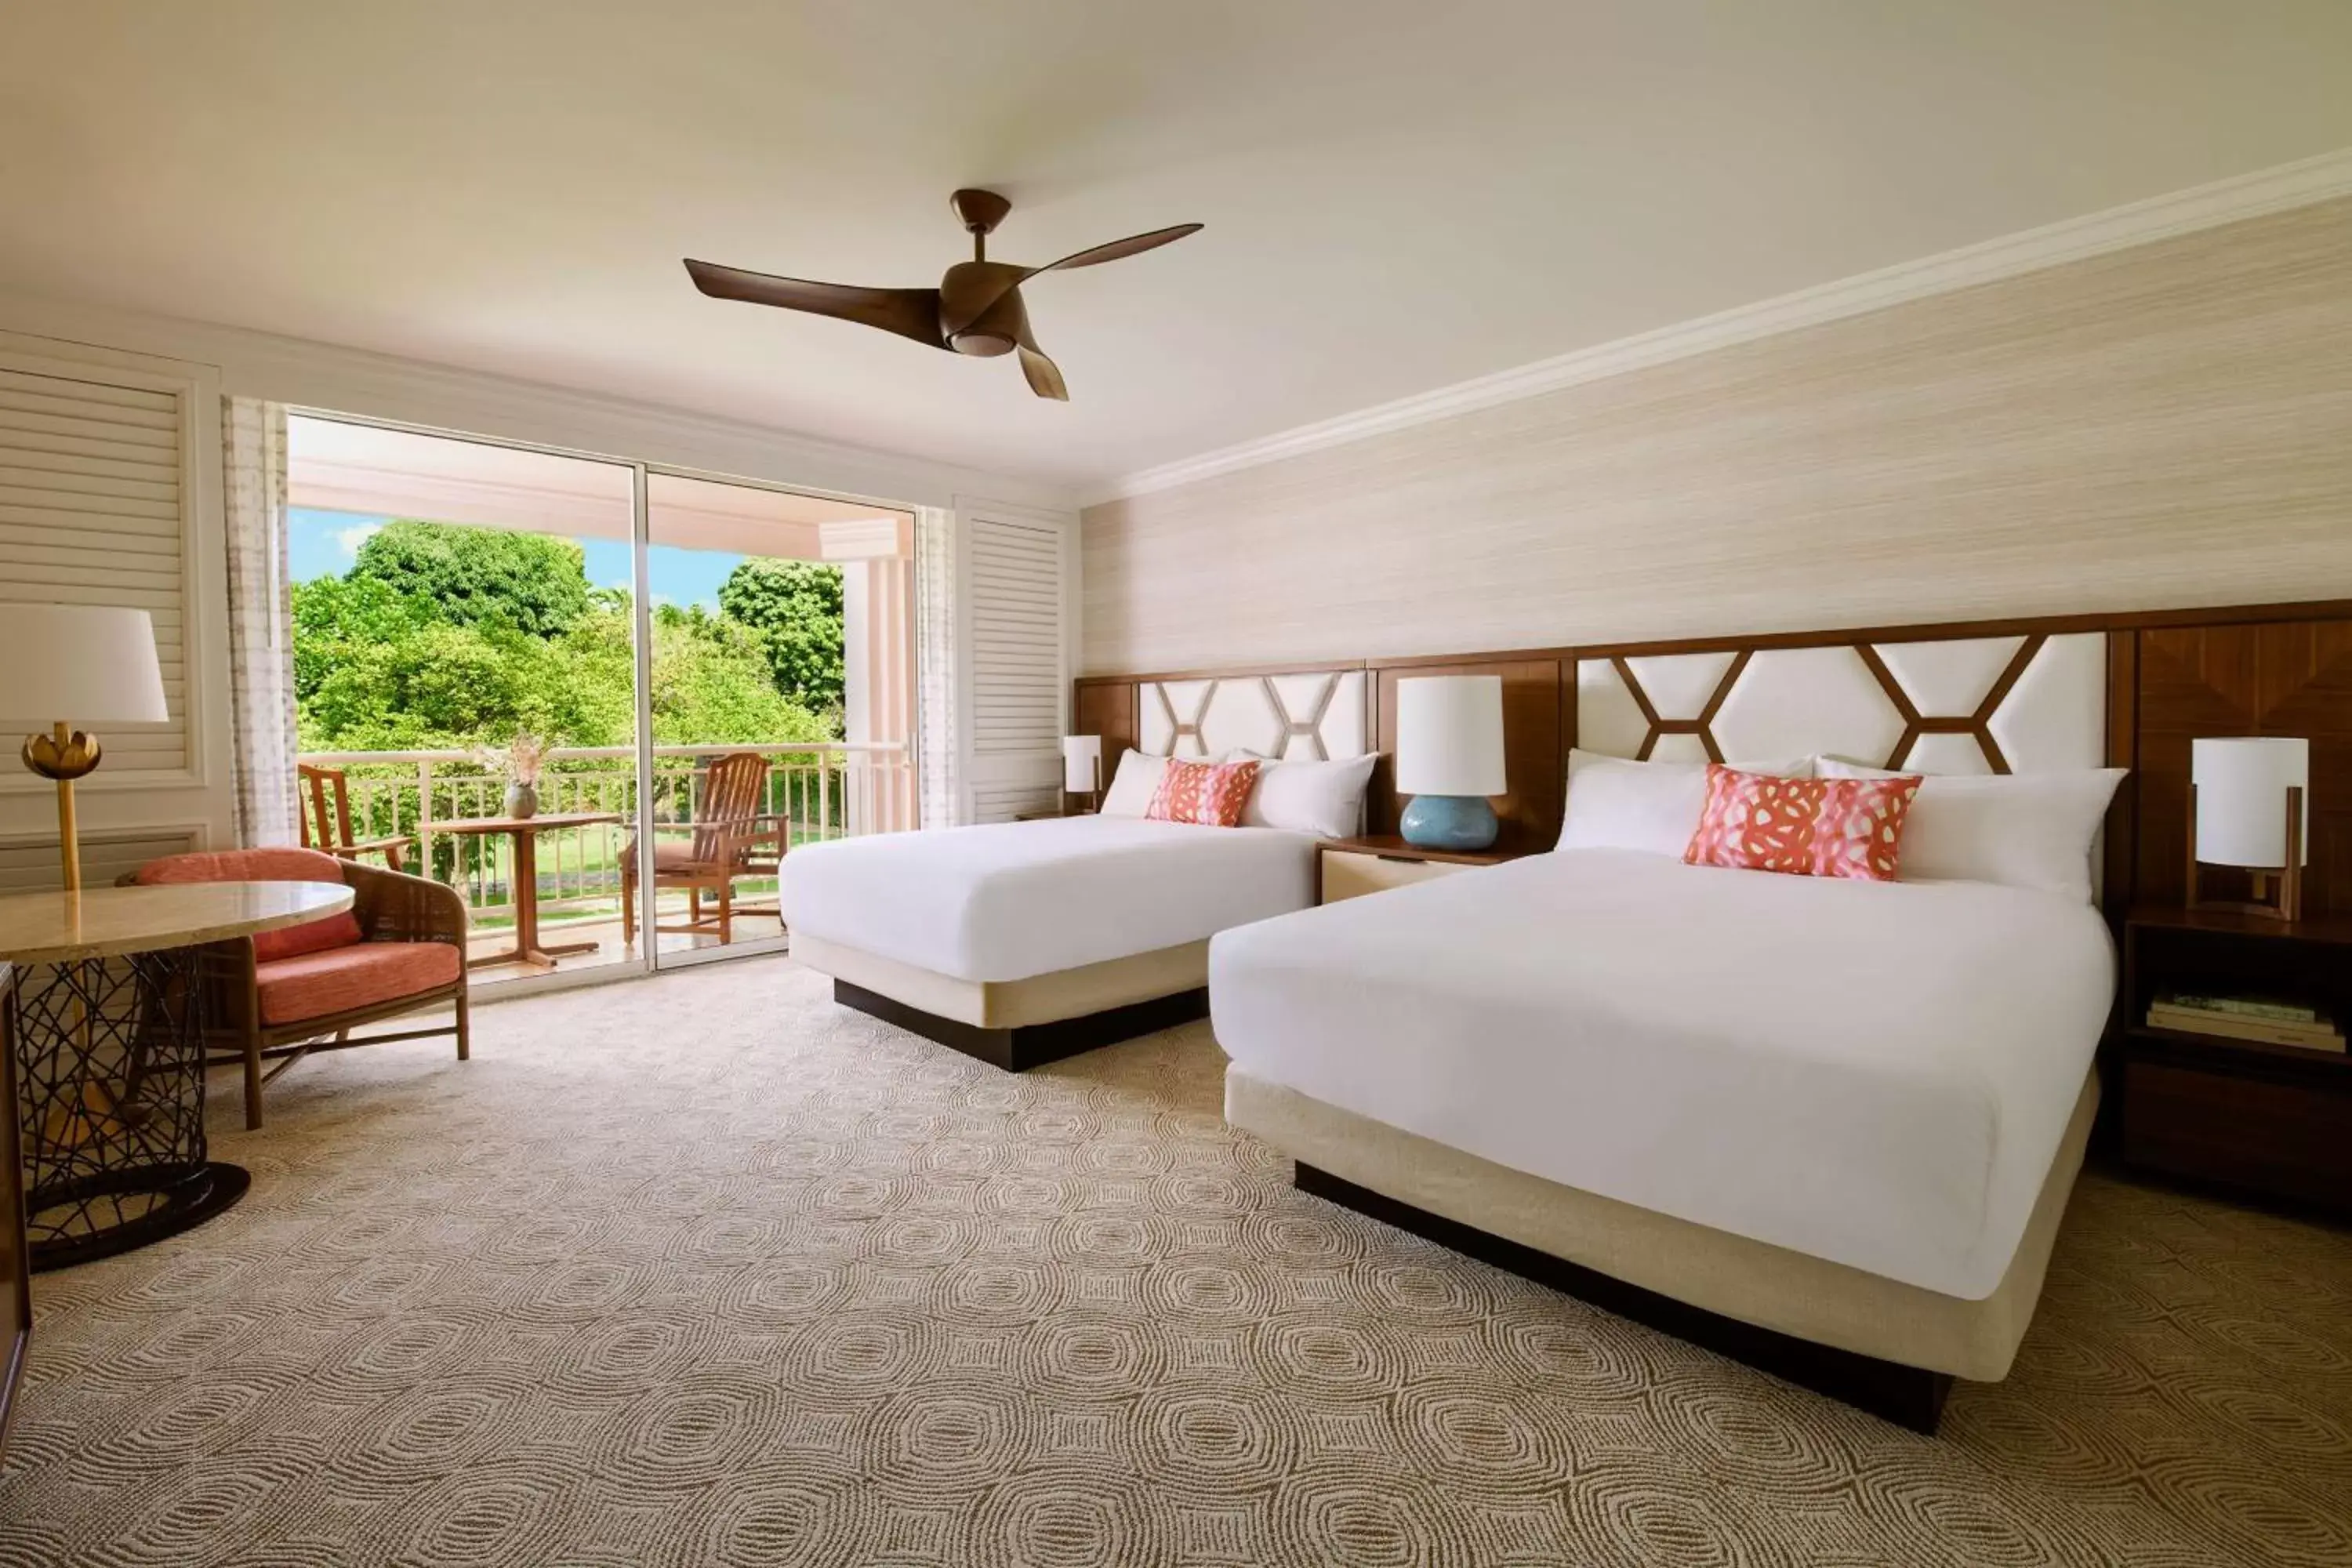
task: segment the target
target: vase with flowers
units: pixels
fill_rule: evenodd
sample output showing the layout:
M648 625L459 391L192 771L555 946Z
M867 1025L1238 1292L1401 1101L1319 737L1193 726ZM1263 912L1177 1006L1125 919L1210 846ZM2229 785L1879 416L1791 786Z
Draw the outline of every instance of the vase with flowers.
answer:
M519 821L535 816L540 805L538 788L549 748L545 740L526 731L518 733L505 749L483 752L480 758L486 769L506 780L504 805L507 816Z

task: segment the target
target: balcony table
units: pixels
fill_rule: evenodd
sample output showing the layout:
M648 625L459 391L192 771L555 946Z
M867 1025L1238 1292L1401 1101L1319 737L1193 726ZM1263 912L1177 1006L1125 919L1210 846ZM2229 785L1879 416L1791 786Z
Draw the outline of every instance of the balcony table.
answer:
M250 1176L239 1166L209 1161L205 1122L205 993L203 967L211 945L326 918L352 907L353 891L341 883L225 882L110 888L0 897L0 960L13 963L16 1063L31 1268L36 1271L115 1255L184 1231L234 1205L246 1193Z
M620 823L625 820L620 813L587 812L516 816L433 820L424 830L434 836L489 837L505 834L513 843L513 888L516 942L510 948L467 959L469 968L520 963L551 971L559 957L596 951L595 942L544 946L539 939L536 842L539 834L555 830Z

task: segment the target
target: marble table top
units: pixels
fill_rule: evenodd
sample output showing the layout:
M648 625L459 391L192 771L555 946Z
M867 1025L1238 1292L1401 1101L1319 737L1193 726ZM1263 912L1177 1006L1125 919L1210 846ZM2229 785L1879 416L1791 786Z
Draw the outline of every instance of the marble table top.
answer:
M305 923L348 910L353 903L353 890L341 883L273 881L197 883L86 889L78 894L52 891L0 897L0 958L21 963L53 963L188 946Z

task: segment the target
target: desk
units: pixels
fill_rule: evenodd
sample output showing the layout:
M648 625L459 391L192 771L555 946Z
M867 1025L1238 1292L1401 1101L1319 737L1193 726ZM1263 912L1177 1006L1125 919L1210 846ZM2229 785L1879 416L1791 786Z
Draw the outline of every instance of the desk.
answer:
M552 970L559 957L596 951L598 944L593 942L545 946L539 940L536 838L542 832L623 822L619 813L574 813L530 816L436 820L429 826L432 835L486 837L503 834L511 839L516 941L511 948L467 960L469 968L519 963Z
M31 1268L39 1270L110 1256L187 1229L237 1202L250 1181L243 1168L209 1161L204 1118L205 1037L204 964L211 945L314 921L352 908L352 890L340 883L226 882L100 889L0 898L0 959L14 963L15 1049Z

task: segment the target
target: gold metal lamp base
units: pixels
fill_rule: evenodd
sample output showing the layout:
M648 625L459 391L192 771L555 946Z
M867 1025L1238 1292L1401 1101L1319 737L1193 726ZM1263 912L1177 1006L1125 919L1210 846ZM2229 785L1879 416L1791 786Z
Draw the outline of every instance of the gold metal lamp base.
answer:
M56 783L64 887L68 892L79 892L81 884L73 782L97 769L103 752L98 738L75 730L60 720L47 735L34 734L25 741L20 755L26 768Z

